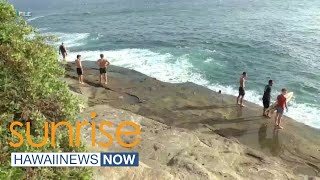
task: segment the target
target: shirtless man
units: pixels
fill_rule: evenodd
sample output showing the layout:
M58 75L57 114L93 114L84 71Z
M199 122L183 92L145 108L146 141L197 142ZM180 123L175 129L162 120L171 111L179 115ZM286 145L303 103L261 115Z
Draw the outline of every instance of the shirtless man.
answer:
M107 67L111 64L110 63L108 60L104 59L104 55L102 54L100 54L100 58L97 62L98 65L100 69L100 73L99 80L100 78L100 83L103 84L102 82L103 79L105 82L104 84L107 84L107 75L106 71Z
M62 54L63 58L64 61L67 55L67 51L64 45L64 43L62 43L59 48L59 55Z
M76 70L78 75L79 81L80 84L84 84L83 81L83 69L81 61L80 57L81 59L81 55L77 55L77 59L75 60L76 64L76 68L77 68Z
M247 73L245 72L243 72L241 77L240 78L240 83L239 92L239 96L237 98L237 104L241 106L242 107L244 107L243 103L243 99L245 95L245 83L247 75ZM240 98L240 103L239 101Z

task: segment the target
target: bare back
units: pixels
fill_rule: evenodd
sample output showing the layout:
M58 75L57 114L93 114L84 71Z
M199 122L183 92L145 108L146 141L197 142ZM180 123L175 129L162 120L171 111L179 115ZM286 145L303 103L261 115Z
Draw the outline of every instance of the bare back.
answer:
M109 64L109 62L105 59L99 59L98 62L100 68L106 68Z
M240 78L239 84L240 82L240 87L245 88L245 77L242 75Z

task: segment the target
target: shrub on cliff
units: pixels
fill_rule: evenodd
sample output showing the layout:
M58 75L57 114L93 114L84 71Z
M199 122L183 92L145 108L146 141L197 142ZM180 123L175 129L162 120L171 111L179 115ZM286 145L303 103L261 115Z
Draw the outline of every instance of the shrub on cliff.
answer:
M9 147L8 142L17 142L18 138L10 133L9 127L12 120L32 123L32 137L33 141L38 143L43 140L44 133L43 124L47 121L59 121L61 120L72 121L78 111L78 100L70 93L66 84L60 80L64 73L64 69L59 66L57 59L57 54L56 49L46 43L48 39L37 34L22 18L17 16L14 7L5 1L0 0L0 103L0 179L89 179L90 175L90 171L85 168L12 168L10 165L10 152L50 152L54 151L58 152L85 151L84 147L76 148L68 147L69 133L60 133L56 138L56 147L51 147L49 141L44 147L38 148L31 147L25 141L20 148ZM16 130L25 135L25 127Z

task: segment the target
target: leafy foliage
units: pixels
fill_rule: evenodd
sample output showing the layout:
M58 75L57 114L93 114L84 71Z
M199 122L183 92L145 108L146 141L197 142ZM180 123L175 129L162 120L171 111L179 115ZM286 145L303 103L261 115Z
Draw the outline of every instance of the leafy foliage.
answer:
M25 142L21 147L17 148L9 147L8 142L16 142L18 138L10 133L9 126L12 121L31 122L33 142L42 142L44 130L43 125L45 121L57 121L66 120L72 122L77 112L79 112L78 106L79 100L70 93L68 87L61 79L64 74L64 70L59 64L56 49L48 44L48 38L40 35L20 17L16 15L14 7L5 1L0 0L0 103L0 179L65 179L69 178L76 179L90 179L90 170L85 168L12 168L10 164L10 152L62 152L85 151L84 146L77 148L69 147L68 133L59 133L56 138L56 147L51 147L49 142L44 146L40 148L35 148L30 146ZM17 131L25 135L25 126ZM58 130L63 132L63 129Z

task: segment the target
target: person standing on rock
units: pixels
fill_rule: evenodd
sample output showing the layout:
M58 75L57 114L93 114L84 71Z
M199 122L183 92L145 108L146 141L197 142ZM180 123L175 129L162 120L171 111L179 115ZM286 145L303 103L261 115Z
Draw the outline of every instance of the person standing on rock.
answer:
M77 55L77 59L75 60L76 66L76 70L78 75L79 81L80 84L84 84L83 79L83 69L81 61L81 55Z
M59 48L59 56L61 53L63 57L63 61L66 61L67 51L65 45L64 47L64 43L62 43Z
M240 85L239 90L239 94L237 98L237 104L241 106L242 107L244 107L243 103L243 99L245 95L245 84L247 76L247 73L245 72L243 72L240 78L240 82L239 80Z
M97 62L98 65L100 69L99 68L100 72L100 75L99 78L101 86L103 83L102 81L104 80L104 84L107 84L107 74L106 70L109 65L110 65L110 62L106 59L105 59L103 54L100 54L100 58Z
M269 117L272 117L268 114L271 112L267 111L266 110L270 107L271 93L272 89L271 89L273 84L273 80L269 80L268 85L265 86L263 97L262 99L264 108L263 109L263 116L271 118Z
M288 113L288 109L286 101L287 100L285 96L287 94L287 90L284 88L283 88L280 95L278 95L277 100L277 104L276 108L277 112L275 119L275 123L277 128L282 129L284 128L280 125L282 121L282 117L284 112L285 107Z

